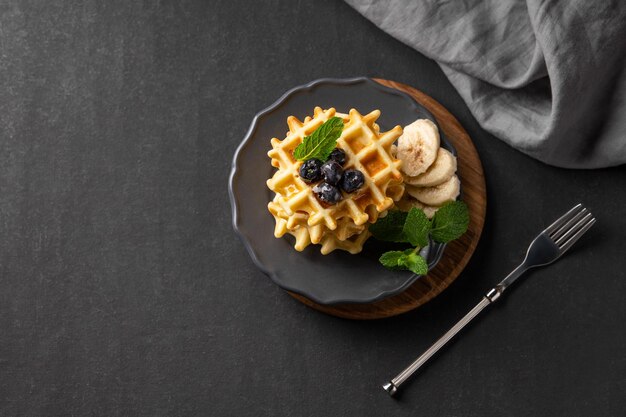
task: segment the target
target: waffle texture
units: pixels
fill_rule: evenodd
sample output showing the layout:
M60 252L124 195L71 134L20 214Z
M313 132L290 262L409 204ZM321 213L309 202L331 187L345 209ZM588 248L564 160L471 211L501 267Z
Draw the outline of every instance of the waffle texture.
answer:
M302 121L291 115L287 120L289 130L283 140L271 138L272 149L268 153L272 165L278 169L267 182L267 187L276 194L267 207L276 221L275 237L281 237L288 233L295 236L295 250L302 250L312 243L322 245L321 252L325 254L340 249L353 253L358 253L369 236L366 224L375 222L381 214L387 212L404 193L403 179L400 170L401 162L391 155L391 146L402 133L402 128L397 126L386 132L380 132L380 128L376 122L381 113L378 109L364 115L352 108L348 114L337 113L333 107L326 110L316 106L312 115ZM304 139L331 117L341 117L344 122L344 129L336 145L346 153L345 169L359 169L364 175L365 183L359 190L349 194L343 192L343 199L337 204L329 205L319 201L313 192L313 185L305 182L299 177L299 169L302 163L293 157L294 150Z

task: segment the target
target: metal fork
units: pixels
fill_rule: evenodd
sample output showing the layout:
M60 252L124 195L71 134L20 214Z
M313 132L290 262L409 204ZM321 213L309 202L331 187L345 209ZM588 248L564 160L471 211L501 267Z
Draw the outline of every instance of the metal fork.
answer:
M531 268L550 264L563 255L583 234L589 230L596 220L589 211L579 203L543 231L533 240L528 249L524 261L495 287L488 291L481 301L456 324L410 365L390 381L384 384L383 388L392 396L396 393L400 386L450 340L486 307L497 300L509 286L515 282L524 272Z

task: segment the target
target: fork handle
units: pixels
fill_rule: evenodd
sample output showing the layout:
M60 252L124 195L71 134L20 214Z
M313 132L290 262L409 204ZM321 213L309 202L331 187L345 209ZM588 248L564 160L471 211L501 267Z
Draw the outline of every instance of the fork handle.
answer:
M404 382L424 364L462 329L484 309L499 298L502 293L502 289L498 286L489 291L475 307L471 310L440 338L428 349L421 355L410 365L390 381L382 386L389 394L393 396Z

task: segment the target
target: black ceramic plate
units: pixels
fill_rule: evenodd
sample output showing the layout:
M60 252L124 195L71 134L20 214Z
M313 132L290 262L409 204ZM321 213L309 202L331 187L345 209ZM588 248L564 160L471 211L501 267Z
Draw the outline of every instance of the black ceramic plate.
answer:
M255 264L284 289L298 293L318 303L324 304L373 302L403 291L419 277L407 271L391 271L379 264L378 259L381 253L391 248L370 237L360 254L354 255L338 250L328 255L320 255L319 245L311 245L302 252L297 252L293 247L294 239L290 235L277 239L273 236L274 219L267 209L267 204L274 196L266 185L274 170L267 155L272 137L283 138L288 129L286 122L287 116L294 115L302 120L306 115L311 115L315 105L324 108L334 107L339 112L347 113L352 107L364 114L376 109L382 110L378 122L383 132L397 125L405 126L419 118L427 118L437 123L430 113L406 94L361 77L349 79L321 79L290 90L272 105L255 116L245 138L235 153L229 187L234 227L242 239ZM443 253L444 245L431 243L427 258L431 268L435 265ZM443 148L455 152L440 130Z

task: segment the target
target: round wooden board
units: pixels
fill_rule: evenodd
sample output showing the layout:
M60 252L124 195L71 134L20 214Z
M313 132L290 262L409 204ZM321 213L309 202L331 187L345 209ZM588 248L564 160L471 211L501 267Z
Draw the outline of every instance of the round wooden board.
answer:
M289 294L306 305L327 314L350 319L376 319L390 317L407 312L420 306L439 294L454 281L469 261L477 245L483 228L486 211L486 189L483 171L479 156L469 136L453 115L434 99L416 89L401 83L382 79L374 79L381 84L405 92L430 111L435 117L446 136L456 149L458 154L458 174L462 183L463 199L469 207L470 223L467 232L459 239L448 244L441 260L426 276L420 278L404 292L377 302L366 304L347 304L325 305L318 304L300 295L289 292Z

